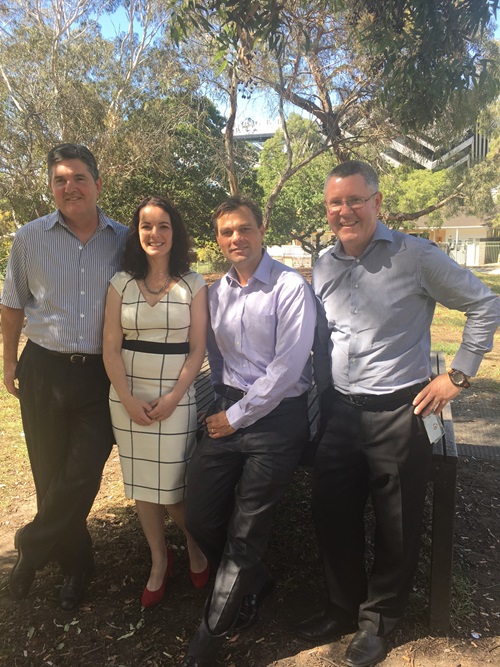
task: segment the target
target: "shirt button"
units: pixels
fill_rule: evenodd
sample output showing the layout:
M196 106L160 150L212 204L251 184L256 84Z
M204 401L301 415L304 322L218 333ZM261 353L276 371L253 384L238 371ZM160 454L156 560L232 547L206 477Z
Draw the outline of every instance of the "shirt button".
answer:
M84 318L85 315L82 313L80 315L81 318Z
M81 295L84 295L86 293L83 291L81 291Z
M356 289L360 286L359 285L358 283L355 283L354 286Z
M355 259L356 263L360 264L358 263L360 263L360 259L356 259L356 261Z
M353 313L356 314L358 313L358 309L354 309Z
M83 274L85 271L85 269L82 268L81 271Z
M79 250L82 250L83 248L83 246L79 246Z

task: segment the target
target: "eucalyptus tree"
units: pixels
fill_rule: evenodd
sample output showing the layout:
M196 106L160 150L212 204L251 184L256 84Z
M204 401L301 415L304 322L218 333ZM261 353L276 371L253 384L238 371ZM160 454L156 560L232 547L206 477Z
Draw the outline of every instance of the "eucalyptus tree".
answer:
M290 0L257 2L172 0L175 11L171 31L178 41L200 33L211 45L213 56L212 67L219 73L226 69L230 74L229 101L230 115L226 130L227 168L231 170L232 130L237 109L237 90L249 96L256 87L273 92L281 122L288 160L269 195L266 207L266 219L288 179L324 151L330 151L338 161L370 149L402 133L430 132L435 140L451 138L475 121L480 109L495 97L499 90L498 46L488 38L489 24L497 9L498 0L394 0L390 2L379 0ZM294 145L287 131L286 105L294 105L316 122L324 142L299 163L293 157ZM239 187L233 174L233 190Z
M115 143L121 127L131 111L143 102L143 96L151 90L150 78L154 67L167 71L170 61L164 52L162 63L152 61L153 47L166 19L156 12L154 3L149 0L131 0L125 5L128 21L127 29L113 39L103 38L98 20L102 13L115 7L107 0L4 0L5 11L0 18L0 195L13 212L18 221L23 222L46 212L52 207L46 192L45 156L52 145L65 141L86 143L100 160L104 174L113 167L108 158L116 152Z

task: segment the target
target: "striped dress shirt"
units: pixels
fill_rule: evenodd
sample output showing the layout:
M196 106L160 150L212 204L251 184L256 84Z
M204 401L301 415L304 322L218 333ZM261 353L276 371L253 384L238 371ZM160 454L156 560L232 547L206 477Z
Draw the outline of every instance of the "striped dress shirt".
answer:
M128 228L110 219L98 208L98 225L92 237L84 244L68 229L59 210L26 224L16 232L8 263L2 296L2 304L15 309L24 309L27 321L24 332L29 339L47 349L65 353L79 353L96 354L102 352L102 337L105 301L109 280L119 268Z

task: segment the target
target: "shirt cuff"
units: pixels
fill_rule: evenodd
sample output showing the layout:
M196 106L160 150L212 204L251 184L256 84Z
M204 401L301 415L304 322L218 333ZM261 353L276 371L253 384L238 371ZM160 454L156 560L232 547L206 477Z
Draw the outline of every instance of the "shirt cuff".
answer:
M451 365L452 368L461 371L466 375L470 377L475 376L483 359L483 355L471 352L463 347L460 347Z
M242 423L244 420L244 414L239 406L239 401L226 410L226 417L231 427L237 430L242 427Z

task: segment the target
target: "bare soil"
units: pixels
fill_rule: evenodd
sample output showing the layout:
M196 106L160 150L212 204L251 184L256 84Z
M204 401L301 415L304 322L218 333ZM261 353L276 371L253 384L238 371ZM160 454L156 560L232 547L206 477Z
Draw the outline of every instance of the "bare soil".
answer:
M15 559L13 537L15 530L32 517L36 505L29 477L18 488L11 504L0 516L3 545L0 592L0 664L10 666L104 667L173 666L180 662L199 619L206 594L191 587L182 535L173 525L167 523L167 538L177 552L177 568L162 605L149 610L141 610L140 597L149 569L148 550L131 503L123 498L117 453L114 449L104 473L101 489L88 522L95 542L97 569L84 603L78 611L69 614L58 607L57 594L63 578L55 567L50 566L38 574L28 599L16 603L9 597L7 575ZM499 539L500 495L498 489L500 463L461 458L459 465L456 559L454 593L453 627L449 637L430 636L426 624L429 536L426 531L415 590L404 621L391 640L391 651L383 665L458 667L500 666L500 604ZM294 638L293 625L318 607L324 595L323 582L309 510L310 472L301 468L279 511L267 560L278 581L274 594L262 605L256 626L226 642L219 664L229 667L319 667L339 665L350 636L332 645L313 648Z

